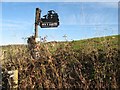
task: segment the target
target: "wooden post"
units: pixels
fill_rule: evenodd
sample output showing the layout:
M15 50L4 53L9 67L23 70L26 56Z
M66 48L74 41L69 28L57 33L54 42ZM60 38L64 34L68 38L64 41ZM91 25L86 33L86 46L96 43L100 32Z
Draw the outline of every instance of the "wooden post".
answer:
M14 81L13 89L16 89L17 90L18 86L18 70L14 70L13 73L13 83Z
M36 12L35 21L35 43L37 38L38 38L38 26L40 22L40 16L41 18L40 14L41 16L41 10L38 8L36 8Z
M10 84L11 84L10 88L13 90L18 90L18 69L14 70L16 69L9 71L8 72L9 76L10 74Z

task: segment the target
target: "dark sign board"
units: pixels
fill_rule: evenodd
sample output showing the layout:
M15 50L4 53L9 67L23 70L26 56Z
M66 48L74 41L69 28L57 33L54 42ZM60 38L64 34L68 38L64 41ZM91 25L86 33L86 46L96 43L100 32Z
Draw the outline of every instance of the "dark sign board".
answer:
M59 23L59 20L58 15L54 10L50 10L49 12L48 10L48 14L43 16L44 17L40 19L40 27L43 28L57 27L58 27Z

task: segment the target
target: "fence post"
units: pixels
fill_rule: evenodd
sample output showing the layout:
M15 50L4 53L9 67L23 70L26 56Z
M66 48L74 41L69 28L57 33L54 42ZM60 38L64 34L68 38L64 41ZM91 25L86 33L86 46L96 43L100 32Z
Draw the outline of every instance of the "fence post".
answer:
M10 74L9 80L10 78L10 83L11 87L10 85L11 89L18 90L18 69L9 71L8 70L8 74Z

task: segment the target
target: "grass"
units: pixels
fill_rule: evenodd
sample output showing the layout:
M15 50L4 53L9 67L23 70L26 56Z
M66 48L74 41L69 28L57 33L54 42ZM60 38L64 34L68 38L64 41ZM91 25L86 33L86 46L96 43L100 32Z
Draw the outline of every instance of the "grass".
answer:
M97 48L100 49L102 49L105 44L108 43L112 45L110 46L117 48L118 44L118 38L120 38L120 35L115 35L111 36L101 37L95 38L80 40L78 40L70 42L68 43L72 43L73 46L71 47L76 50L81 49L88 45L92 45ZM8 49L12 48L16 48L14 49L19 48L26 48L26 45L8 45L6 46L0 46L0 49L8 51ZM55 42L55 45L56 47L52 48L51 49L53 49L60 46L60 44L63 45L63 43L67 43L65 42L59 42L58 41L57 46ZM49 49L51 44L47 45L49 46ZM59 43L59 46L58 44Z
M85 46L92 45L96 48L101 49L103 49L104 48L106 43L109 44L111 44L111 46L117 48L118 44L118 38L120 38L120 35L115 35L111 36L101 37L89 39L83 40L73 41L73 49L81 49L85 47Z
M67 42L47 43L46 44L40 43L38 46L38 56L37 60L31 57L31 50L28 49L26 45L8 46L3 46L2 48L4 52L4 56L2 59L3 68L6 68L7 70L11 70L11 67L15 67L19 72L19 83L18 88L21 89L36 89L36 90L48 88L80 88L84 89L95 88L99 89L104 88L109 88L107 89L116 88L120 88L120 55L119 57L120 51L118 47L118 37L120 37L120 35L113 35L115 36L110 36L98 38L89 39L77 41Z

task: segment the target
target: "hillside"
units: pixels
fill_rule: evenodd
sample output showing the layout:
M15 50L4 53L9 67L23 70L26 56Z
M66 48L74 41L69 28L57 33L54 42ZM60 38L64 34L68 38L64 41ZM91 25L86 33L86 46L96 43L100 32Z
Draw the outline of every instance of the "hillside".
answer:
M116 47L117 49L118 43L118 38L120 38L120 35L112 35L114 36L110 36L100 37L94 38L83 40L74 41L73 44L74 49L78 49L83 48L88 45L92 45L96 48L100 48L98 49L102 48L101 49L105 47L105 45L106 45L110 44L112 47ZM81 46L81 47L80 48L80 46Z
M45 43L40 43L39 49L37 55L38 53L38 58L36 59L32 58L30 49L29 51L26 45L17 45L13 46L13 45L6 46L2 46L3 52L2 61L3 67L1 68L5 68L8 70L12 70L13 67L19 71L19 84L18 86L21 90L21 88L28 89L34 89L38 90L42 88L81 88L85 89L92 88L99 88L97 89L106 88L110 88L108 89L115 88L120 88L120 51L118 47L118 37L120 37L120 35L117 35L113 36L109 36L105 37L88 39L69 42L65 42Z
M83 47L88 45L89 44L94 44L95 47L96 45L99 49L101 47L102 49L102 44L107 44L108 43L115 47L118 45L118 38L120 38L120 35L115 35L111 36L99 37L94 38L79 40L75 40L71 42L69 42L73 44L73 48L75 49L79 49ZM4 46L0 46L0 49L5 50L11 47L20 48L18 47L23 48L27 47L25 46L27 45L6 45ZM65 42L57 42L60 43L67 43Z

